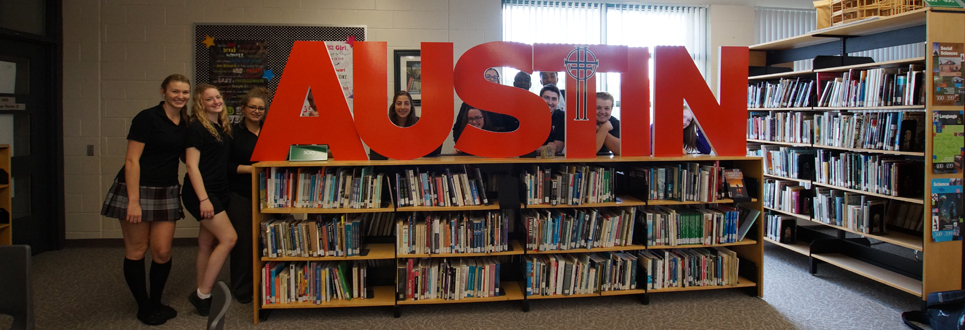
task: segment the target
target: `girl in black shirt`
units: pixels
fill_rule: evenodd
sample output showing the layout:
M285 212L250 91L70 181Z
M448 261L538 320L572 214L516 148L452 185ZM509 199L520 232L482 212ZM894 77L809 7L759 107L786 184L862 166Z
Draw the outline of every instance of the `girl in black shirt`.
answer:
M184 178L184 187L182 191L182 200L186 209L200 222L198 258L197 263L197 290L189 295L189 300L202 316L207 316L211 303L210 292L224 263L237 240L237 235L224 211L229 202L227 166L231 127L228 123L221 94L215 86L202 84L195 88L193 95L192 120L189 125L186 140L186 158L187 172Z
M159 325L178 315L174 309L161 303L161 298L171 267L170 249L177 221L184 217L179 197L180 186L177 180L179 157L184 151L184 142L188 119L186 110L190 91L190 83L187 77L174 73L163 80L160 91L164 99L159 105L142 111L133 118L129 133L125 164L117 175L108 193L101 211L102 215L120 219L125 246L124 276L138 305L137 319L148 325ZM150 271L151 289L148 295L143 256L149 246L153 260Z
M248 92L241 101L238 108L243 116L243 121L233 125L231 143L228 162L229 186L231 202L226 210L232 224L239 238L234 249L231 250L229 263L231 288L235 297L239 302L247 304L252 301L253 294L252 261L252 176L251 157L257 141L268 106L270 92L264 88L257 88Z
M388 117L392 123L399 127L409 127L417 123L419 119L419 117L415 115L411 95L406 91L399 91L394 94L393 101L388 108ZM369 156L370 160L384 160L388 158L370 149ZM441 152L441 145L435 150L430 152L429 156L438 156Z

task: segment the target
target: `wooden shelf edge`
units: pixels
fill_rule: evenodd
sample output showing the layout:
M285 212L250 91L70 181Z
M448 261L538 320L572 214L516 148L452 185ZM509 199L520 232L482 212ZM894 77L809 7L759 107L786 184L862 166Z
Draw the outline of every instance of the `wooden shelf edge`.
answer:
M9 225L11 224L0 224L0 230L5 229L11 226Z
M810 249L809 245L800 242L790 243L792 244L781 243L777 241L768 238L764 238L764 241L781 247L792 251L806 256L810 256Z
M647 290L643 289L630 289L626 290L616 290L602 291L601 294L603 296L621 296L626 295L645 294Z
M808 69L809 70L804 70L785 72L753 76L749 76L747 80L765 80L779 78L798 76L813 74L815 71Z
M397 255L399 259L409 259L432 258L452 258L475 257L500 256L513 255L522 255L525 253L523 248L517 240L510 240L509 243L513 250L508 251L485 253L456 253L434 254L410 254L398 253Z
M810 184L813 181L809 179L799 179L788 177L781 176L777 175L767 174L766 173L762 175L766 178L770 178L789 181L795 181L797 182Z
M729 243L706 245L698 245L694 244L686 245L678 245L674 246L668 245L663 245L647 246L647 250L656 249L684 249L701 248L724 247L731 246L754 245L758 243L755 239L746 238L741 241L733 243Z
M783 215L789 216L808 221L811 221L811 217L809 215L797 214L790 212L772 208L766 207L764 207L765 210L779 213Z
M830 253L826 254L812 254L811 256L815 258L848 271L876 281L897 289L914 295L920 297L922 296L922 282L911 278L844 255L836 253Z
M869 234L844 227L821 222L816 220L812 220L812 222L816 223L839 230L889 243L895 245L918 251L923 251L923 245L922 237L917 237L899 232L893 231L885 235Z
M626 251L630 251L645 250L647 247L643 245L631 245L627 246L616 246L612 247L592 248L588 249L584 248L577 249L559 250L533 251L531 250L525 252L530 255L539 254L561 254L584 253L605 252Z
M368 213L376 213L395 212L395 208L390 205L389 207L377 208L365 208L361 209L341 208L328 209L324 208L264 208L259 212L267 214L288 214L295 213L318 214Z
M780 142L764 140L752 139L746 139L747 142L756 143L766 144L781 145L799 147L810 147L813 145L810 143L798 143Z
M292 257L288 256L284 257L277 257L273 258L269 257L262 257L261 262L269 262L312 261L339 261L344 260L348 261L355 260L383 260L396 259L395 254L395 247L393 243L367 243L364 248L369 249L368 255L362 256L328 257Z
M602 295L599 293L593 293L591 294L578 294L562 295L564 294L556 295L531 295L526 297L526 299L531 300L555 299L578 298L595 297L599 297Z
M449 165L506 164L530 164L545 163L549 164L560 163L611 163L634 162L667 162L690 161L720 161L749 160L760 157L736 156L692 155L684 155L672 157L659 157L647 156L633 157L611 156L600 156L589 158L567 158L563 157L543 159L537 158L488 158L473 156L463 156L447 155L438 157L420 158L409 160L364 160L360 161L342 160L335 160L312 162L264 161L253 164L254 168L282 167L286 168L299 167L340 167L363 166L388 166Z
M920 204L924 204L924 200L904 197L893 196L880 194L859 190L851 189L823 183L818 182L814 181L816 182L812 182L813 185L822 187L840 190L862 194L871 196L900 201L911 203Z
M814 73L829 72L842 72L847 71L852 69L873 68L905 64L909 64L921 62L923 63L925 61L925 57L918 57L914 58L910 58L897 60L878 62L862 64L843 66L818 69L813 70Z
M647 293L678 292L691 291L719 290L720 289L730 289L739 288L756 287L757 283L741 276L739 276L737 284L728 286L705 286L683 287L664 288L658 289L653 289L647 290Z
M535 204L529 205L523 204L524 208L529 209L555 209L578 208L600 208L613 207L636 206L646 205L646 202L631 196L623 195L617 197L617 202L593 203L588 203L576 205L562 204L553 205L547 204Z
M390 306L395 306L395 288L392 286L378 286L373 288L373 298L367 299L362 299L354 298L351 300L333 300L329 302L323 302L319 305L312 302L303 302L283 304L265 304L261 305L261 309L294 309L317 308L363 307Z
M504 293L503 295L494 297L467 298L456 300L449 300L438 298L434 299L414 300L403 300L397 301L397 305L415 305L438 304L476 303L483 302L514 301L523 300L524 298L520 286L518 282L509 281L501 283L501 288Z
M814 149L815 148L830 149L854 152L867 153L887 154L896 155L919 156L925 156L925 152L916 152L898 151L880 150L874 149L854 148L840 147L817 144L813 144Z
M843 110L847 111L850 110L855 111L878 110L924 110L926 105L900 105L898 106L880 106L858 107L817 107L813 107L813 110L818 111L839 110Z
M409 206L399 207L394 211L399 212L428 212L439 211L443 212L454 211L463 211L486 210L499 210L499 206L498 201L495 201L489 205L478 205L456 206Z

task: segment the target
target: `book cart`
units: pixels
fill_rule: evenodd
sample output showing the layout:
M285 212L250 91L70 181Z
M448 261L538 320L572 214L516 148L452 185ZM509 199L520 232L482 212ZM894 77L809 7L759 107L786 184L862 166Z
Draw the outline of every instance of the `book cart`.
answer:
M411 160L298 162L272 161L256 163L252 169L255 177L280 169L295 171L316 172L322 168L355 169L366 167L393 179L386 181L390 189L383 188L381 202L373 208L295 208L261 207L265 198L256 179L253 189L253 274L254 282L253 323L264 320L270 310L283 309L392 306L396 318L401 315L400 306L408 305L506 301L520 301L524 311L529 311L529 300L624 295L636 295L642 303L648 303L650 293L738 288L753 296L763 296L763 225L759 216L743 240L726 244L706 245L647 246L641 236L646 237L646 226L638 223L633 242L624 246L602 247L548 251L532 251L526 248L526 225L519 215L526 210L613 208L655 205L678 207L701 205L735 205L731 199L715 199L713 203L669 200L649 200L628 195L628 179L621 174L635 167L648 166L675 166L684 162L740 169L746 182L763 180L760 157L685 156L668 158L640 157L601 157L586 159L546 159L524 158L493 159L468 156L444 156ZM498 252L482 253L401 253L396 237L364 237L358 255L335 257L270 257L262 254L263 221L290 214L349 216L367 213L392 213L392 220L398 215L415 214L422 216L436 214L458 214L458 212L499 212L508 218L508 248ZM647 290L647 273L641 266L636 273L636 289L600 291L590 294L526 295L527 276L525 259L530 256L556 254L656 251L667 249L687 250L701 248L726 248L734 252L739 259L738 279L734 285L681 286ZM266 263L279 261L316 262L371 261L385 263L367 274L365 299L308 301L287 303L263 303L263 273ZM438 264L454 258L480 259L500 263L498 294L454 300L439 298L413 300L398 288L403 285L405 266L411 260ZM614 180L616 201L577 205L526 205L526 187L521 178L522 173L537 166L563 166L586 165L612 168L621 175ZM464 165L479 169L485 179L489 204L473 206L397 206L395 173L404 173L408 169L417 169L421 172L433 172L447 168L462 170ZM749 187L752 199L740 205L763 212L759 190ZM392 232L397 234L394 219Z
M12 204L11 200L12 196L12 186L9 184L11 179L11 150L9 145L0 145L0 168L7 173L0 172L0 175L4 175L5 177L0 178L0 208L7 212L5 216L10 218L0 218L0 245L12 245Z
M778 219L770 223L780 230L780 221L795 220L797 239L781 240L778 235L765 235L765 241L810 257L810 274L817 274L819 264L830 264L919 297L924 301L931 292L962 289L962 241L934 242L931 231L931 180L961 178L963 173L937 174L932 171L933 111L961 111L963 106L933 106L933 43L965 43L965 10L927 8L887 17L823 29L799 36L751 46L751 71L765 69L764 74L749 76L748 153L763 155L765 183L774 189L765 195L766 219ZM826 177L820 155L878 160L873 166L906 164L892 174L896 179L920 177L921 183L895 186L883 191L870 187L850 186ZM892 86L916 81L906 71L922 71L917 83L923 91L923 98L908 100L909 94L892 92L890 104L879 95L850 94L856 102L831 103L822 94L835 95L833 88L824 89L824 80L850 76L852 80L880 78L884 72L906 77ZM886 231L872 234L873 223L839 223L827 217L827 203L816 203L830 191L868 201L885 204ZM870 58L847 57L848 53L925 41L926 57L874 63ZM757 103L753 86L780 85L782 80L787 84L814 82L793 93L804 99ZM923 123L924 134L916 135L922 148L909 148L900 144L903 131L901 118L916 118ZM842 118L861 118L866 121L843 132L818 124L823 120ZM815 67L811 70L773 73L794 60L812 60ZM814 162L797 160L808 154L817 155ZM894 125L891 130L878 130L885 121ZM855 170L853 175L867 175L870 171ZM901 91L915 91L907 84ZM852 135L868 134L856 139ZM885 248L871 247L883 243Z

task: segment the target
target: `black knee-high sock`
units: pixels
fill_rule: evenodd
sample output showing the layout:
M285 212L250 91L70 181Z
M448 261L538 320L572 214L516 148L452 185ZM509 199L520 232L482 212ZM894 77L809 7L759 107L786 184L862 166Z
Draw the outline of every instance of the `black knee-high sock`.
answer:
M126 281L137 303L140 310L143 310L150 307L150 300L148 296L145 276L144 259L134 260L125 258L124 265L124 273Z
M169 259L169 261L163 264L152 261L150 273L151 286L150 295L151 303L155 306L161 305L162 294L170 272L172 264L172 259Z

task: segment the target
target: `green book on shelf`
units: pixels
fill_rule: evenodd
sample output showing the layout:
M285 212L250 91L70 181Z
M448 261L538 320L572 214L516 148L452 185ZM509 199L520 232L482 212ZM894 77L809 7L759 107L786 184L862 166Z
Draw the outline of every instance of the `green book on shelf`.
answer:
M339 280L341 284L344 291L345 300L352 300L352 292L351 287L346 279L348 273L348 266L346 261L339 261L337 268Z

